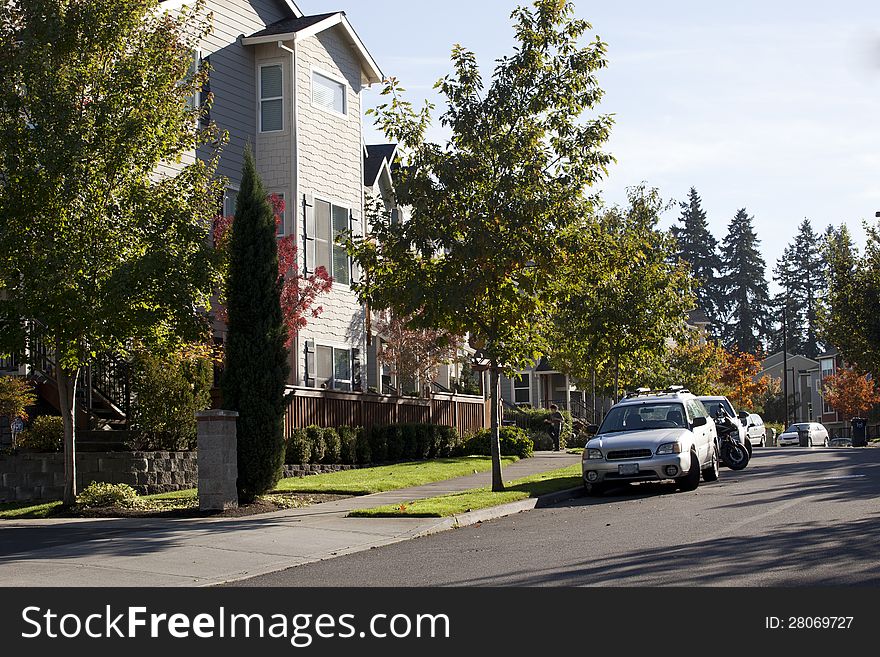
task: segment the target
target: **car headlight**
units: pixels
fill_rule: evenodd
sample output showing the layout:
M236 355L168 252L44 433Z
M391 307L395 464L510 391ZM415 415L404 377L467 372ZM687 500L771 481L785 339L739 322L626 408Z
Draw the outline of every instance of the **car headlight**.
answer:
M589 448L584 451L584 460L599 460L603 459L603 455L600 449Z
M681 453L681 445L677 442L672 443L668 443L662 444L657 448L656 453L658 455L666 454Z

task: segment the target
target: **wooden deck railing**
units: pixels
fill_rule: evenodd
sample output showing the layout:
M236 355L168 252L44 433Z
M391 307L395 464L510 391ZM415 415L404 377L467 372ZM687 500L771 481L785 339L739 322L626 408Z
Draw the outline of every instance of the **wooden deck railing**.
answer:
M292 387L287 389L291 395L285 417L285 436L289 437L294 429L303 428L312 424L323 427L388 425L402 423L430 423L456 427L461 435L488 426L488 404L480 397L461 395L437 393L430 399L385 396L367 393L350 393L299 387Z

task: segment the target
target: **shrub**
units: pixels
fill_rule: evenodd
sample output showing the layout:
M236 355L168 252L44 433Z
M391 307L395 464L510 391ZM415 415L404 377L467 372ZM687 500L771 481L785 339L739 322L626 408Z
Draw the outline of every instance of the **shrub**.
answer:
M325 455L326 447L323 434L325 430L315 425L310 425L305 430L310 446L310 456L308 462L317 464L323 461Z
M461 441L459 434L455 427L444 425L438 426L438 444L436 454L439 457L449 457L456 453L459 448Z
M340 453L340 462L344 464L353 464L358 462L357 455L357 447L358 429L350 426L342 426L337 429L340 439L341 446Z
M322 462L328 464L336 464L340 462L341 450L341 441L340 436L336 429L331 427L323 429L323 438L325 446L325 452Z
M403 438L401 429L401 425L390 425L379 429L385 437L386 451L385 460L392 462L402 460L404 452Z
M545 431L537 431L530 429L525 431L532 441L534 450L538 450L545 451L554 449L553 441L550 435Z
M62 417L43 415L35 418L31 426L23 431L18 437L17 443L20 448L28 451L45 452L57 452L63 450L63 422Z
M371 457L371 463L380 463L388 460L388 455L387 434L383 427L376 426L372 426L364 430L367 432L367 438L369 445Z
M299 428L294 430L288 439L286 447L285 462L289 464L304 464L309 463L311 456L311 443L305 429Z
M359 464L367 464L372 463L372 456L370 439L371 433L370 429L361 427L357 429L356 440L356 462Z
M77 504L85 508L116 506L120 505L124 506L137 498L137 492L130 486L126 484L121 484L99 483L92 481L77 497Z
M532 441L522 428L511 426L501 426L500 431L500 447L502 456L516 456L520 458L527 458L532 456L534 447ZM490 455L490 445L491 429L480 429L466 440L460 449L461 453L469 455Z
M425 425L411 424L404 424L399 426L399 432L401 444L401 459L409 461L423 458L418 455L418 446L419 434L424 432Z
M426 424L421 424L417 433L416 458L421 460L433 458L437 455L439 444L439 438L440 434L438 425Z
M190 357L180 354L158 356L139 351L131 362L132 407L131 412L131 429L138 434L136 445L138 449L153 450L191 450L197 446L197 423L195 413L210 407L211 401L210 393L213 382L213 365L207 357Z

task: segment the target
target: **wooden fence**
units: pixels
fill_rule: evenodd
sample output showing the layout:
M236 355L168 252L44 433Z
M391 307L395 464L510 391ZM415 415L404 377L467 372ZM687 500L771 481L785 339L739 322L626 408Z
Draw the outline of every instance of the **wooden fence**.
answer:
M349 393L298 387L292 387L287 389L291 395L285 417L285 436L289 437L294 429L315 425L322 427L391 425L401 423L429 423L456 427L461 435L488 426L489 404L480 397L437 393L432 399L386 396L368 393Z

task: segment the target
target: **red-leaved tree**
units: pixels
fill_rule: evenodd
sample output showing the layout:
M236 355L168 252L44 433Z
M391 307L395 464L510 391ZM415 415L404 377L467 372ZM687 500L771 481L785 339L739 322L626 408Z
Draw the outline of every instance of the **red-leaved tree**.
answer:
M865 414L880 402L880 392L875 382L862 373L853 368L842 368L836 374L826 377L823 381L823 396L826 403L847 419Z
M308 317L317 318L323 311L323 307L315 304L320 295L328 293L332 288L333 279L324 266L317 267L313 273L305 274L300 271L297 255L298 251L293 234L278 239L278 259L279 279L283 279L280 299L284 322L287 328L288 335L286 346L290 347L295 337L308 324ZM234 221L234 216L219 216L215 219L213 232L215 248L226 251L229 243L230 230ZM285 208L285 201L277 195L271 194L269 199L274 211L276 227L280 225ZM225 291L221 290L217 315L222 321L226 321L224 301Z

